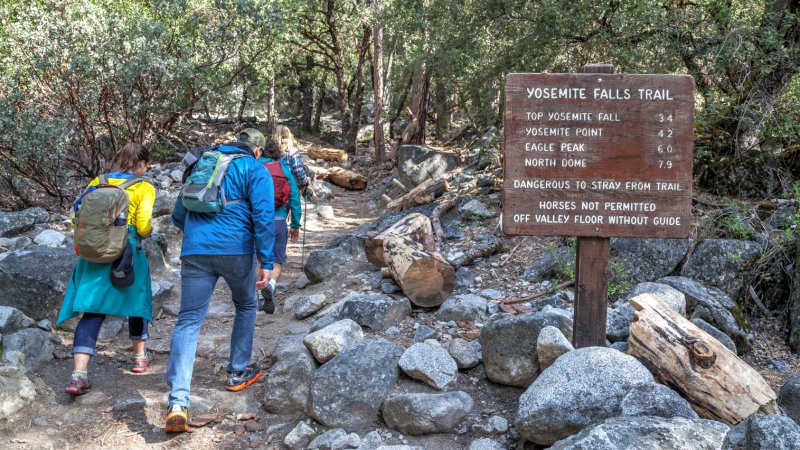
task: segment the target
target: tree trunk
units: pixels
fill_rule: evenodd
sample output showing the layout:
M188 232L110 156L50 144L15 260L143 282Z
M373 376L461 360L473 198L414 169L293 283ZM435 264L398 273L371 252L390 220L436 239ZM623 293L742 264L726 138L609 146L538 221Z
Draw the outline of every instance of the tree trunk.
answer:
M267 106L267 135L270 136L274 133L275 129L275 77L274 75L270 77L268 83Z
M427 111L429 83L430 77L427 69L427 65L425 61L421 61L416 68L412 91L412 104L411 109L414 116L418 122L418 126L411 142L418 145L425 145L425 128Z
M300 87L302 94L301 116L300 127L301 131L306 132L310 132L311 128L313 109L313 84L310 78L311 71L314 65L314 60L313 55L309 54L306 57L306 64L305 69L300 77Z
M452 266L439 254L425 251L424 245L394 234L388 234L383 240L384 258L393 278L411 302L418 306L425 307L432 307L440 305L449 297L455 286L455 272Z
M326 89L327 73L325 73L318 87L318 94L312 127L312 132L316 134L320 134L320 125L324 102L326 95Z
M408 82L405 87L395 113L391 119L390 124L389 131L391 139L395 139L394 128L394 124L397 119L400 115L402 111L406 101L409 92L413 84L414 76L413 70Z
M304 151L310 158L317 159L322 159L328 161L339 162L343 162L348 159L348 155L343 150L339 149L328 148L318 147L310 147Z
M310 166L310 168L314 173L314 179L317 180L327 181L329 178L330 174L330 170L326 168L320 167L314 167Z
M439 204L435 207L431 215L431 221L433 229L434 239L434 251L441 252L442 243L444 238L444 232L442 228L440 219L441 215L446 212L454 206L455 206L455 200L451 200Z
M432 229L430 220L425 215L418 213L414 213L406 216L381 232L375 237L368 240L365 246L365 254L368 260L374 267L379 268L387 266L383 256L383 240L387 235L392 234L399 235L411 240L418 242L423 242L425 234L432 234Z
M377 24L374 28L373 37L373 45L374 49L373 62L374 121L375 162L379 165L383 163L385 156L385 148L383 132L383 91L384 87L383 70L383 52L382 48L383 32L383 28L381 24ZM383 0L376 0L375 4L376 14L381 12L383 4Z
M339 167L333 167L330 171L329 182L349 190L362 190L366 188L368 180L365 176L356 173Z
M445 178L441 178L437 180L429 179L417 186L407 193L387 205L387 211L398 212L414 207L430 203L437 197L450 190L449 184Z
M716 420L731 426L738 424L754 413L779 414L775 393L757 371L745 363L718 341L686 319L656 296L643 294L629 300L637 311L630 326L629 353L641 361L653 374L657 381L674 389L689 401L695 411L703 418Z
M357 137L361 122L361 111L364 102L365 82L366 73L365 69L369 54L370 44L372 33L372 28L366 25L362 27L363 35L358 50L358 61L356 71L356 83L355 96L353 100L353 110L352 121L348 141L353 143L353 152L356 153L357 143Z
M242 123L243 118L245 110L248 100L249 84L246 77L245 78L243 88L243 92L242 99L239 106L236 119L237 118L238 123Z

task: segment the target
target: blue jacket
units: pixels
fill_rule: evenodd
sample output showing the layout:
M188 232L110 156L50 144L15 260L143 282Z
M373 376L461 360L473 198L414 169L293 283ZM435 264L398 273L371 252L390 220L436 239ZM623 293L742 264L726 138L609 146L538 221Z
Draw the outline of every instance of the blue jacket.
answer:
M280 161L281 167L290 187L290 196L286 204L275 212L275 217L280 217L287 218L290 210L291 212L291 219L290 228L301 228L300 221L302 216L301 205L301 201L298 187L291 170L287 165L283 157ZM262 157L257 160L261 163L265 163L275 161L274 159Z
M251 157L232 160L221 186L229 200L244 199L249 201L229 205L221 212L217 214L199 213L186 210L180 200L176 201L172 216L173 223L183 231L182 256L197 255L238 255L255 253L263 268L273 270L274 220L274 196L272 179L266 168ZM218 148L220 152L249 154L240 149L223 145Z

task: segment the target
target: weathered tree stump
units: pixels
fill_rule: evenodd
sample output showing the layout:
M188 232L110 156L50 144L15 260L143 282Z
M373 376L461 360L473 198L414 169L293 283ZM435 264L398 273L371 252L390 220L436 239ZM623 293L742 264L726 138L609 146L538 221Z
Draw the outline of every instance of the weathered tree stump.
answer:
M427 307L432 307L440 305L449 297L455 286L455 272L453 268L440 254L425 251L424 245L395 234L389 234L383 238L383 255L392 277L412 303L418 306Z
M315 179L318 180L328 181L330 174L330 170L326 168L322 167L318 167L314 166L316 167L310 167L313 171L315 175Z
M424 205L430 203L437 197L450 190L450 186L445 178L439 178L438 180L430 179L417 186L406 194L394 200L387 205L387 211L398 212L417 206Z
M653 374L658 381L669 386L684 396L701 417L718 421L733 426L756 412L764 414L778 414L776 395L760 374L711 336L693 324L657 297L649 294L643 294L629 300L637 311L630 327L629 353L639 359Z
M368 180L365 176L339 167L332 167L327 181L350 190L362 190L366 188Z
M416 242L425 242L425 236L432 233L430 220L424 215L419 213L413 213L404 217L394 224L380 233L375 237L368 240L365 246L365 253L368 260L376 268L386 267L383 255L383 238L389 234L399 235Z
M312 147L305 150L305 152L310 158L317 159L322 159L328 161L338 162L342 162L347 161L348 157L347 153L343 150L339 149L327 148L316 147Z

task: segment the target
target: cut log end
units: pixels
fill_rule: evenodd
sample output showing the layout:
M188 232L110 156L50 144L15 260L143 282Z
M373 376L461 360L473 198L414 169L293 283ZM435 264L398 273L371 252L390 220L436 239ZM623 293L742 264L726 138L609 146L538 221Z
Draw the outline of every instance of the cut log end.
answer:
M701 340L694 340L690 345L692 360L700 367L704 369L708 369L712 367L716 361L717 357L716 354L709 344Z
M453 292L455 285L455 273L451 265L441 259L431 256L418 259L405 271L404 293L412 300L415 305L423 307L432 307L441 305Z

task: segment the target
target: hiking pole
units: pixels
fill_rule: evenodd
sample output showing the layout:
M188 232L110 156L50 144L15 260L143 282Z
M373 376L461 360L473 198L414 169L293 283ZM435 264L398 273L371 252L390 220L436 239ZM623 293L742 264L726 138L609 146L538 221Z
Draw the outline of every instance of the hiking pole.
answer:
M306 229L307 213L308 215L307 206L307 200L308 196L304 192L303 199L304 203L303 208L303 234L301 246L302 250L301 263L301 270L305 269L304 268L304 257Z

